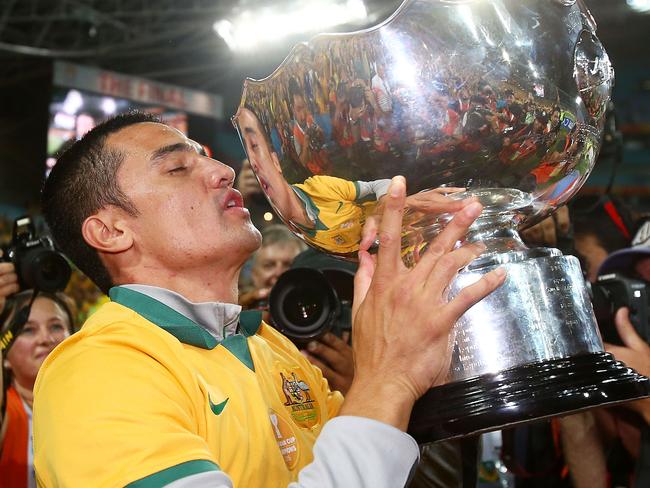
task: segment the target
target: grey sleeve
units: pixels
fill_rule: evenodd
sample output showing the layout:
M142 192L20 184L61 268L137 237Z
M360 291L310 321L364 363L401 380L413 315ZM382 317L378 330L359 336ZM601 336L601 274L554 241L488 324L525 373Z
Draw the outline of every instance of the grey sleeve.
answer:
M233 484L230 478L224 472L218 471L210 471L201 473L185 477L165 485L165 488L233 488Z
M335 488L339 487L360 488L394 488L403 487L407 482L419 456L418 445L412 437L393 427L374 420L361 417L343 416L332 419L326 423L314 447L314 461L300 471L298 482L290 484L288 488Z
M395 488L404 486L418 460L419 453L417 444L413 438L398 429L374 420L361 417L342 416L333 419L326 423L314 446L314 461L300 471L298 481L290 484L288 488ZM169 484L166 488L233 488L232 481L225 473L215 471L189 476Z
M357 196L357 200L367 196L371 194L375 194L375 200L378 200L387 193L391 180L389 179L382 179L368 182L362 181L356 181L358 189L359 194Z

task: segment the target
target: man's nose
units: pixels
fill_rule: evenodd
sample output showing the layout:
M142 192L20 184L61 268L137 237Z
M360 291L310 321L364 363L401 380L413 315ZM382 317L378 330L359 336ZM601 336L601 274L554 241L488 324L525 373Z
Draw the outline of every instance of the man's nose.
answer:
M229 186L232 186L235 178L235 171L229 166L220 162L220 161L209 159L210 163L207 170L206 175L207 183L210 188L221 188Z

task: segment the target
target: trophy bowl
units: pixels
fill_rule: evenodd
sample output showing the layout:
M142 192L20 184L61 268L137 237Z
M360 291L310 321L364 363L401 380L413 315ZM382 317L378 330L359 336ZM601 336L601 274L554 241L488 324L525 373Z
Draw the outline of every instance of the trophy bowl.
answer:
M365 220L380 214L390 178L402 174L407 180L408 194L402 233L402 253L405 263L412 266L451 217L450 206L459 198L476 197L485 208L466 236L466 241L482 240L488 251L460 272L450 287L451 296L497 266L505 267L509 276L502 287L470 309L455 325L452 362L446 384L432 389L415 405L409 431L421 442L463 436L535 419L646 396L650 391L650 381L605 354L578 260L551 248L527 248L518 232L544 219L581 189L597 158L614 75L607 53L596 36L596 24L581 0L405 0L390 18L374 28L352 33L319 35L307 43L296 45L276 71L263 80L246 79L238 113L232 118L253 169L271 205L287 225L308 244L333 256L355 260Z

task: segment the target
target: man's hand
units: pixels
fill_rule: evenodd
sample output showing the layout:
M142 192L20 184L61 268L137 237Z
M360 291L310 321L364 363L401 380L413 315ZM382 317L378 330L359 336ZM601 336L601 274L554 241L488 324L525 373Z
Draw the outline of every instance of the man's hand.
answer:
M408 214L423 214L436 215L457 213L474 200L471 199L463 199L453 198L449 196L451 194L464 192L465 188L451 187L444 187L423 191L406 197L405 204ZM378 201L378 203L373 214L368 217L362 231L360 249L367 249L371 247L375 240L378 232L382 216L385 210L387 195L383 195ZM411 216L406 220L423 217L419 215L416 217Z
M355 368L355 377L340 414L363 416L376 419L405 430L414 402L430 388L445 381L449 368L451 352L450 332L457 319L473 305L502 284L506 277L502 268L489 273L476 283L463 289L455 298L448 302L446 296L448 286L460 269L479 256L485 248L480 244L470 244L453 249L482 211L481 205L473 200L462 208L431 244L416 266L408 270L400 257L402 220L406 199L405 181L403 177L395 177L386 196L386 203L379 230L379 250L375 261L363 246L359 250L360 266L355 277L353 311L353 349Z
M629 318L629 308L623 307L618 310L615 316L615 322L618 333L625 346L618 346L605 343L605 349L613 355L616 359L621 361L641 374L646 376L650 376L650 346L639 336ZM624 404L642 415L647 423L650 424L650 398Z
M268 299L271 289L271 288L264 287L264 288L255 289L245 293L239 296L239 305L245 310L253 308L258 308L258 305L262 302L266 302Z
M0 262L0 313L4 308L7 297L19 291L18 278L13 263L5 262ZM0 257L2 252L0 251Z
M308 344L306 350L301 351L308 359L311 363L320 368L325 378L327 379L332 390L337 390L345 395L348 391L352 383L354 375L354 368L352 348L349 344L349 332L343 332L341 339L329 332L318 341L313 341Z

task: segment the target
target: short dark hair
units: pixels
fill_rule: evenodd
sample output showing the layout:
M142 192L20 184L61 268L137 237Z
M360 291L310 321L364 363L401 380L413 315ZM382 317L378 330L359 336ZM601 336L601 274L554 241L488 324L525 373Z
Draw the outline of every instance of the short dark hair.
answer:
M106 147L105 143L108 136L125 128L139 123L150 122L160 123L160 119L153 115L140 112L129 112L104 121L62 152L43 187L41 201L44 216L57 246L106 294L113 285L113 281L95 249L85 242L81 231L84 220L100 209L109 205L121 208L130 215L137 215L137 209L119 187L117 181L117 172L126 155L115 149Z

